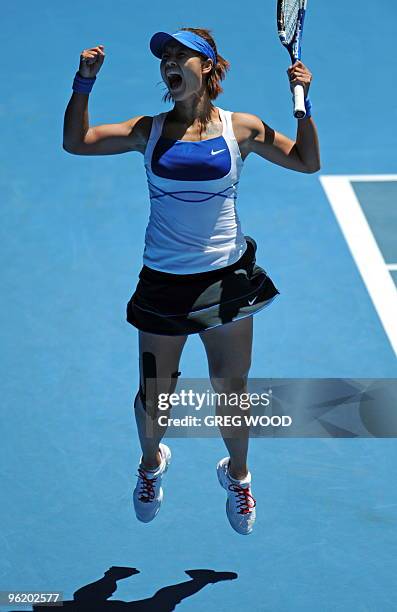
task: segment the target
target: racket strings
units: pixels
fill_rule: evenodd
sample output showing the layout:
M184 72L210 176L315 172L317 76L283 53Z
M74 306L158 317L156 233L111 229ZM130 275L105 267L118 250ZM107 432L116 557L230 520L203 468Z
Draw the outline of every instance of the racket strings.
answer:
M279 32L283 37L286 44L290 44L295 36L299 13L299 11L302 6L302 0L282 0L279 15Z

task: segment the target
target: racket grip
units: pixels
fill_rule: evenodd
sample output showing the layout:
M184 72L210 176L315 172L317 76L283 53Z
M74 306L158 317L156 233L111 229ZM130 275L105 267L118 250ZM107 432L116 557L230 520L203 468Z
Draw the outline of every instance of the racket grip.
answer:
M306 114L304 94L304 90L303 86L298 84L299 85L295 85L293 93L294 107L294 114L293 112L295 118L300 119L304 118Z

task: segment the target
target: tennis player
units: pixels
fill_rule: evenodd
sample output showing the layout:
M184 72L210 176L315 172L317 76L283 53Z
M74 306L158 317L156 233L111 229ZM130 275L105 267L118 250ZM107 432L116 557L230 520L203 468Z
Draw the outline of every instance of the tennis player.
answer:
M213 102L223 90L221 84L230 65L220 54L209 29L182 28L173 34L158 32L150 39L150 50L160 61L161 75L167 89L163 100L173 102L173 110L153 116L139 115L121 123L89 126L88 97L106 55L102 45L83 50L73 85L73 93L65 114L63 147L70 153L80 155L108 155L136 151L143 154L151 205L139 282L127 306L127 321L139 330L139 356L140 386L134 402L135 414L142 452L133 499L136 515L140 521L149 522L158 514L163 497L162 479L170 463L172 451L161 441L167 428L156 420L156 399L159 393L171 393L176 389L181 354L188 335L198 333L205 347L212 386L217 393L246 393L252 352L253 316L271 303L279 293L268 274L256 262L256 241L243 233L236 208L236 200L240 174L248 154L256 154L266 160L297 172L314 173L320 169L318 137L308 96L312 75L302 62L297 62L287 70L291 89L297 83L304 85L307 115L298 121L296 141L271 128L255 114L233 112L214 106ZM217 463L217 476L226 493L226 512L231 525L239 534L250 534L256 515L256 503L251 488L251 474L247 465L249 430L242 426L237 436L226 424L219 427L229 455ZM146 382L151 379L159 380L154 392ZM225 407L218 404L217 414L225 415ZM149 418L152 425L151 435L146 427Z

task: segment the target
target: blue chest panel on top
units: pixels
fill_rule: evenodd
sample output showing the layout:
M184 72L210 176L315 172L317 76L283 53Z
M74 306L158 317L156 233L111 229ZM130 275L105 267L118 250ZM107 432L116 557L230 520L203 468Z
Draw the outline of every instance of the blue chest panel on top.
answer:
M160 137L155 146L152 154L151 167L153 173L158 176L174 180L189 181L202 181L218 179L227 175L231 169L231 158L229 149L223 135L219 137L196 142L173 140Z

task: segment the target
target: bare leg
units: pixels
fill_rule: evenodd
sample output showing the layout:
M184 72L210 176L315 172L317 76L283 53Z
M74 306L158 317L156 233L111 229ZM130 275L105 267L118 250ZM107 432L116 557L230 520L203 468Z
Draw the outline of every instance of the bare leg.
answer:
M209 369L209 373L214 390L219 393L239 394L247 392L247 380L251 362L253 327L253 317L251 316L228 324L200 333L207 354ZM248 474L247 459L249 436L249 428L243 422L237 433L234 427L221 426L220 430L225 444L229 452L230 458L229 472L232 478L241 480ZM218 403L217 414L235 414L241 416L242 412L239 406L225 408ZM249 415L249 410L244 410L244 414Z
M177 376L180 358L187 336L165 336L139 331L139 352L140 384L144 397L145 403L138 391L134 404L136 421L142 452L142 464L147 469L155 469L161 462L159 450L159 444L168 427L159 425L154 411L157 405L157 394L162 393L172 393L175 389L177 382ZM159 379L154 394L152 385L146 385L146 379ZM147 419L151 419L151 434L147 430ZM162 414L167 415L166 410Z

